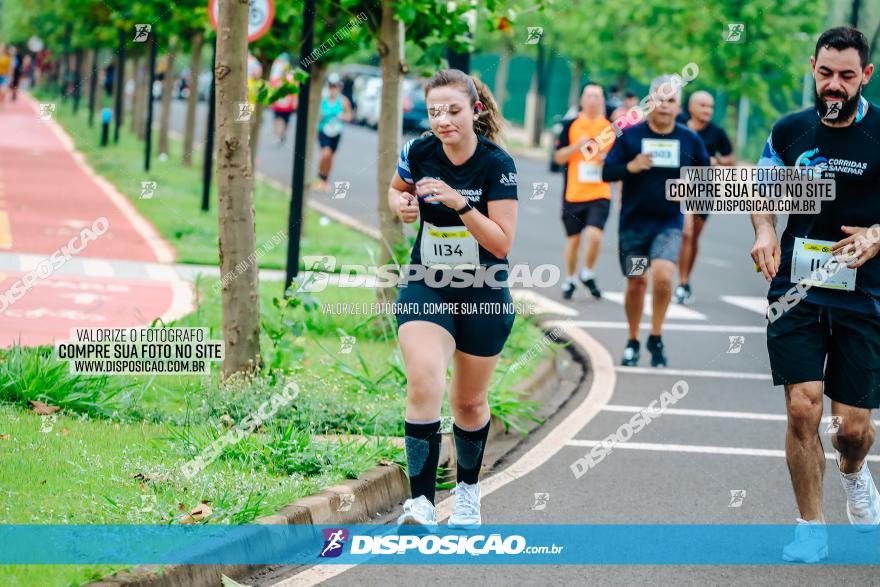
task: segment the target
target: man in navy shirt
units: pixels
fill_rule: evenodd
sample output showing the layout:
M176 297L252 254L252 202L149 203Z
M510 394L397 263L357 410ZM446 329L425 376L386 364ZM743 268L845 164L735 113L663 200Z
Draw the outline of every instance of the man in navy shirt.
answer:
M790 214L781 238L777 237L775 215L757 214L752 216L756 239L750 254L770 284L767 343L774 385L784 385L788 422L785 444L787 462L800 515L794 541L783 549L784 560L815 563L829 555L822 503L823 472L827 461L818 430L823 414L823 393L831 400L833 445L837 452L837 467L846 495L848 520L863 532L880 526L880 496L865 461L876 436L870 410L880 407L880 260L876 257L880 243L880 200L876 191L880 180L880 111L860 95L873 74L867 38L861 32L848 26L826 30L818 39L811 62L815 82L814 107L785 116L774 125L758 166L809 167L835 183L835 200L822 202L819 214ZM826 277L812 277L813 268L822 267Z
M679 178L681 166L710 166L710 158L702 141L697 134L675 120L681 106L680 81L670 76L662 76L652 81L650 93L654 107L646 121L625 130L615 143L605 160L602 177L606 182L623 180L619 231L619 262L627 281L625 308L629 329L629 336L621 364L627 366L637 365L639 358L638 330L643 311L649 265L653 283L652 329L646 345L651 355L651 366L666 367L667 359L661 336L662 326L672 293L672 280L679 257L682 237L683 219L679 203L666 200L665 181Z

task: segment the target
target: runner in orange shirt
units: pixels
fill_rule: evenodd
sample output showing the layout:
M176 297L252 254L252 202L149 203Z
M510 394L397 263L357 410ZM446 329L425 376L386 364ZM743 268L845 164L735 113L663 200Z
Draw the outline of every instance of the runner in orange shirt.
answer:
M581 150L590 141L612 124L604 117L605 105L603 88L597 84L587 84L583 90L580 101L581 111L577 118L566 121L556 142L554 159L557 163L566 167L564 174L564 196L562 206L562 218L567 237L565 252L566 277L562 285L563 297L570 300L576 287L575 275L582 232L587 229L587 243L585 264L578 277L596 299L601 298L601 292L596 284L593 268L598 258L604 227L610 211L611 190L609 183L602 182L602 161L613 144L613 140L602 149L601 156L587 160Z

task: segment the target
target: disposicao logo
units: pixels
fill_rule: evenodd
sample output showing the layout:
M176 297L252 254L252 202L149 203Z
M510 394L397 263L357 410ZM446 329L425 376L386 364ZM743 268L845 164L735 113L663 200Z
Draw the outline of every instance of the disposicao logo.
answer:
M319 558L331 558L340 556L343 551L344 544L348 539L349 533L347 529L322 529L324 536L324 543Z

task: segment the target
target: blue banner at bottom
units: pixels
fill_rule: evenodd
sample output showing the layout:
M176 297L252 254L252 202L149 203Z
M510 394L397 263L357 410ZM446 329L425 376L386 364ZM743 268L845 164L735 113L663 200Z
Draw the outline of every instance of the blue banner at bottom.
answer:
M484 525L474 530L453 530L441 525L436 532L416 532L412 526L366 525L326 526L295 525L193 526L104 525L0 525L0 564L250 564L254 565L313 564L445 564L686 565L735 565L780 564L782 548L794 539L794 525ZM862 533L848 525L827 525L826 529L830 554L824 563L853 565L880 564L880 532Z

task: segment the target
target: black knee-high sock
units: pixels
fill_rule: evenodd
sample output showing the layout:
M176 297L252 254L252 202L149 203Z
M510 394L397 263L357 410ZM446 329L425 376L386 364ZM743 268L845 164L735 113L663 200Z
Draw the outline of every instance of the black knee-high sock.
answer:
M413 499L423 494L430 502L434 504L436 483L436 472L439 460L441 437L439 432L441 424L439 420L431 423L413 423L405 420L405 445L410 486Z
M453 428L457 457L457 482L463 482L469 484L475 484L478 480L491 421L490 419L482 428L475 430L464 430L453 423Z

